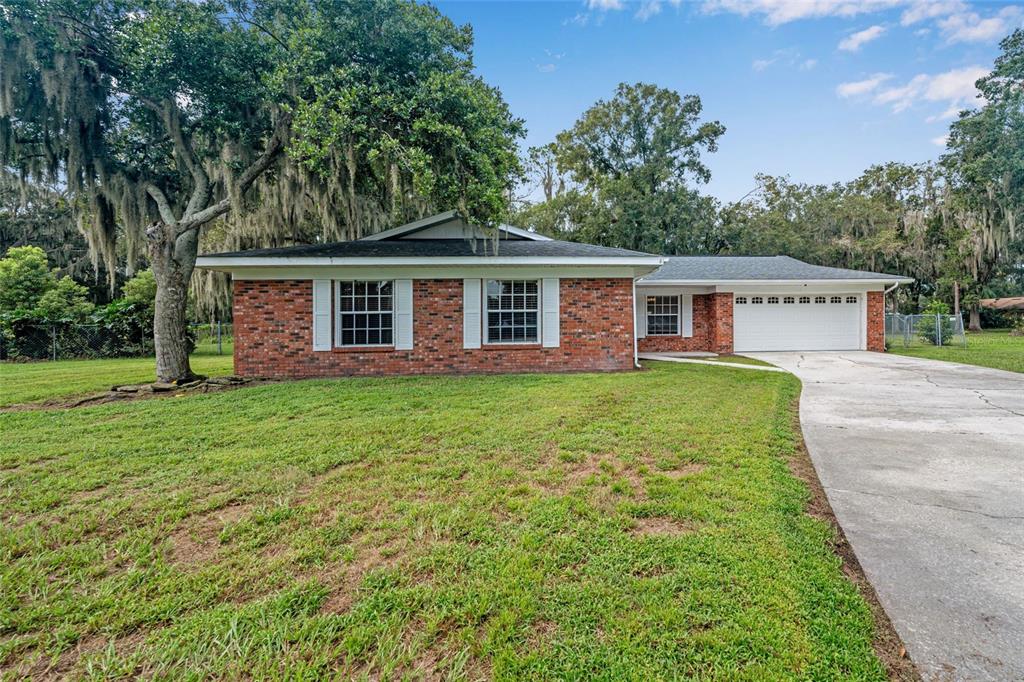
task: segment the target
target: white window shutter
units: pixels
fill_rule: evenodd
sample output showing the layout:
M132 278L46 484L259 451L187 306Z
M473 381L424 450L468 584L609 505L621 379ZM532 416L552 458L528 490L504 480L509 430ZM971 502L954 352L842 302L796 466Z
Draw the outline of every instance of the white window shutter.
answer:
M413 346L413 288L411 279L400 279L395 281L395 350L411 350Z
M481 279L464 279L463 314L463 348L470 349L477 349L481 347Z
M543 278L542 283L542 346L547 347L558 347L560 343L560 323L559 296L560 282L559 278Z
M646 315L646 295L639 291L635 292L636 333L638 338L642 338L646 337L647 324Z
M332 284L331 280L313 280L312 313L313 351L330 351L332 346L331 321Z
M680 298L681 335L684 337L693 337L693 315L692 294L682 294Z

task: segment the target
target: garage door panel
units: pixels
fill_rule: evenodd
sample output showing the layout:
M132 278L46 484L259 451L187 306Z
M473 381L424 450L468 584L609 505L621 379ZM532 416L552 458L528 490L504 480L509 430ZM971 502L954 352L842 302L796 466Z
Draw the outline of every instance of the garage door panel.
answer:
M773 295L737 296L734 306L734 348L737 352L763 350L853 350L861 347L861 314L860 295L842 294L842 303L832 303L834 294L828 294L826 303L815 303L816 297L812 292L810 303L767 303ZM784 301L784 297L778 295L777 300ZM759 298L763 303L752 303Z

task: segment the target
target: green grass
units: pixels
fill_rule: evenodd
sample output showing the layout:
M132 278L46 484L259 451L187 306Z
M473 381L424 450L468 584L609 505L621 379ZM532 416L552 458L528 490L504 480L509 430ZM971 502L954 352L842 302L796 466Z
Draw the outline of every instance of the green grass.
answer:
M737 364L742 364L758 366L771 366L771 364L757 359L739 355L725 355L714 357L702 358L710 361Z
M103 391L116 384L124 384L150 382L155 380L155 358L118 358L97 360L65 360L53 362L12 363L6 362L0 363L0 407L23 403L68 398ZM223 355L216 355L216 349L201 348L191 358L192 370L200 374L219 375L231 374L233 365L231 347L226 346Z
M267 385L214 394L119 403L71 410L0 413L0 668L6 676L205 678L552 679L883 680L886 674L872 650L871 611L841 571L829 526L803 513L809 490L786 466L796 447L792 413L800 385L794 376L648 362L649 370L635 373L311 381Z
M1010 336L1009 330L992 330L988 331L967 333L967 347L957 346L922 346L903 349L898 342L890 346L889 352L902 355L982 366L1016 372L1024 372L1024 336Z

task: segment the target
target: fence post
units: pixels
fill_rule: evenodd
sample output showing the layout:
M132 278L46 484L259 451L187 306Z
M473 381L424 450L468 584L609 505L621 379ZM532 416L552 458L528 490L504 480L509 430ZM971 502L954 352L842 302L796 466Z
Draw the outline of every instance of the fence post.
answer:
M218 355L222 355L222 324L218 319L217 324L217 337Z
M937 341L936 345L940 347L942 346L942 336L941 319L941 315L937 313L936 316L936 335L935 337Z
M52 361L56 361L57 357L56 325L51 325L51 344L52 348L51 353Z

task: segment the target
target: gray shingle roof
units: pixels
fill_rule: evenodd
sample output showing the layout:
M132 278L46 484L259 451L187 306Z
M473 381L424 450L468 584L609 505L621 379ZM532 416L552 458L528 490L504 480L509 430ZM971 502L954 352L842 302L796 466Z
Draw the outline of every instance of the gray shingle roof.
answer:
M501 240L496 249L493 240L438 239L404 239L389 241L352 241L239 251L203 255L210 258L300 258L407 257L476 257L494 255L509 257L656 257L651 254L617 248L612 248L580 243L553 240L545 241L513 240Z
M669 280L692 281L698 280L717 281L744 280L849 280L854 279L877 280L881 279L904 280L904 276L814 265L786 256L743 257L739 256L680 256L668 258L665 264L654 272L643 277L643 281L660 281Z

